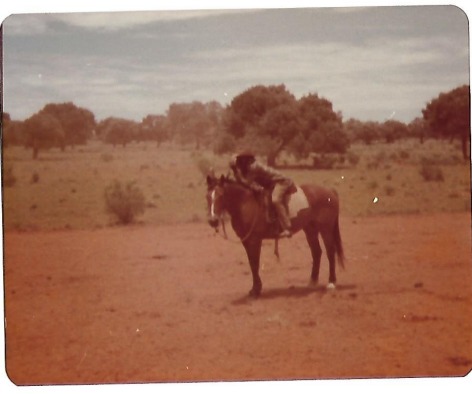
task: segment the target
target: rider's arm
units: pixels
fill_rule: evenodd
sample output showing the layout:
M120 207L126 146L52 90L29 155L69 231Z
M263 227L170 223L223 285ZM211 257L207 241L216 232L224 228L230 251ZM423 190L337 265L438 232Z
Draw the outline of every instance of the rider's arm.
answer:
M238 182L251 189L252 190L259 192L263 191L264 189L261 185L254 181L252 181L243 175L238 167L237 166L233 168L233 170L234 174Z

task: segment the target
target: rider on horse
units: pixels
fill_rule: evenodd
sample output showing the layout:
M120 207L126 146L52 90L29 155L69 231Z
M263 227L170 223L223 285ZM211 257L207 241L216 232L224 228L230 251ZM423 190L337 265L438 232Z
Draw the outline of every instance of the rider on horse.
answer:
M257 192L267 191L271 193L273 203L280 223L282 227L282 231L278 237L292 237L291 225L287 209L284 203L285 198L290 192L294 185L293 181L279 172L258 162L255 157L251 152L243 152L234 156L230 164L230 166L237 180L248 187Z

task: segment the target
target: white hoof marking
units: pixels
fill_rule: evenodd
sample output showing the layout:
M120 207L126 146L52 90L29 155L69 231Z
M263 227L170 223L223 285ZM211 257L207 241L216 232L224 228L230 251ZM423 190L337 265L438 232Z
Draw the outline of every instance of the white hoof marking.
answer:
M337 286L333 283L330 283L325 287L329 290L334 290L336 287Z

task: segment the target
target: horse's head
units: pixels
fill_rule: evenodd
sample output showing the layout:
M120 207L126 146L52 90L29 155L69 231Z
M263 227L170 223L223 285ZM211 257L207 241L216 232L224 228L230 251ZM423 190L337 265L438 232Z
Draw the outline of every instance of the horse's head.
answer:
M223 198L224 194L224 185L227 179L223 175L219 178L213 175L208 175L207 178L207 195L206 195L208 211L208 222L212 228L217 229L220 223L221 219L224 209L224 202Z

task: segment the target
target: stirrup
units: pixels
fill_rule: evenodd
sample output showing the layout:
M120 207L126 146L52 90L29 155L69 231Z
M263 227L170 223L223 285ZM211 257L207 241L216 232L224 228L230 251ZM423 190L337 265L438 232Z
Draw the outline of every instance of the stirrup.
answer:
M279 234L279 238L291 238L292 234L290 230L284 230Z

